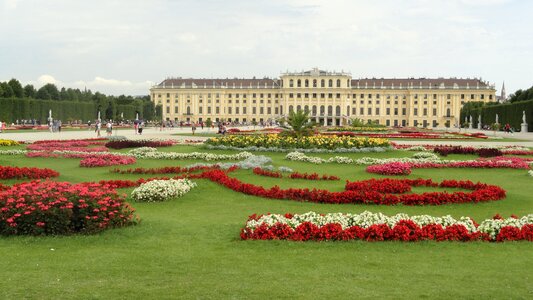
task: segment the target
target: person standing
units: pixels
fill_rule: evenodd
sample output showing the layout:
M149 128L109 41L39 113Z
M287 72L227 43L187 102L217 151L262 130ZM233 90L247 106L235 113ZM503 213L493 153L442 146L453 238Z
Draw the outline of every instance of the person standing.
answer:
M3 131L2 127L3 125L3 123L0 119L0 133L4 132Z
M196 123L193 122L191 125L192 133L192 135L195 135L196 127Z
M97 137L101 137L101 122L99 121L97 121L95 125L96 129Z
M111 136L112 134L112 122L110 121L108 121L106 125L107 128L106 129L107 136Z
M62 121L60 120L59 119L57 124L58 126L58 132L61 133L62 125Z

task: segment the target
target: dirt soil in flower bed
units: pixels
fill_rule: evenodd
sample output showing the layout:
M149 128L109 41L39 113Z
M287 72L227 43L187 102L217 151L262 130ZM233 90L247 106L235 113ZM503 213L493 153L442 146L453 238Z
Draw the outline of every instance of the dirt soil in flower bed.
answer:
M239 233L244 221L253 213L302 213L310 211L321 213L336 212L359 213L365 210L392 215L396 213L462 216L469 216L476 220L488 219L498 213L505 217L515 214L521 216L533 212L533 180L525 170L495 169L413 169L408 178L425 178L440 182L447 179L479 181L501 187L507 191L506 199L486 203L431 206L388 206L341 204L325 204L266 199L235 192L207 180L196 180L199 186L181 198L162 203L135 203L128 198L142 222L137 226L108 230L96 235L77 235L65 237L16 237L0 238L0 246L3 250L0 268L8 270L0 284L3 298L75 298L81 295L94 298L319 298L506 298L529 298L533 289L530 272L533 267L533 248L530 242L511 242L501 243L471 242L466 244L447 242L328 242L241 241ZM232 176L259 185L303 188L313 187L337 191L343 190L347 180L351 181L386 177L367 173L364 166L331 164L317 165L284 160L285 153L255 153L272 157L274 166L285 166L299 172L328 174L340 177L338 181L287 180L256 175L250 170L237 170ZM117 174L109 172L113 167L79 168L80 158L34 158L0 155L0 165L7 166L50 168L61 174L53 180L75 182L154 177L149 174ZM122 168L184 166L198 162L191 160L175 161L139 159L136 163ZM369 157L405 157L412 153L393 151L385 153L341 154L352 158ZM163 151L193 152L199 149L193 146L171 146ZM473 159L478 156L451 154L448 159ZM12 184L23 180L1 180L0 184ZM238 151L208 151L219 154L234 154ZM315 154L324 159L335 155L329 154ZM131 188L120 190L129 194Z

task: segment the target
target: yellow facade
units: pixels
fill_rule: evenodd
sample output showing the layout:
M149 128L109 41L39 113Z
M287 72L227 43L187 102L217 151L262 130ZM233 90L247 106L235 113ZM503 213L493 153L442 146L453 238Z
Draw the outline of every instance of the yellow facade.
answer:
M191 122L205 121L209 118L214 121L259 122L274 121L286 115L292 110L308 110L312 118L318 123L325 125L342 125L354 118L376 121L383 125L394 126L453 127L465 121L459 119L460 109L464 103L472 101L496 101L494 86L478 79L439 78L435 79L418 78L398 79L353 79L349 73L339 72L328 72L315 69L306 72L282 73L279 79L185 79L180 78L168 79L150 89L151 98L154 103L162 106L164 120Z

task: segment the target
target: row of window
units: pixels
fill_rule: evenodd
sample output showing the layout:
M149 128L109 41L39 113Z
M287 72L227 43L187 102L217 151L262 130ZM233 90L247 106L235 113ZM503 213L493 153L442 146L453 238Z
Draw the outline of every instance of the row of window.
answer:
M305 79L303 82L303 87L310 87L310 83L309 79ZM302 81L303 80L300 79L296 80L296 87L302 87ZM318 87L318 83L317 79L313 79L312 83L312 87ZM320 87L326 87L326 82L323 78L320 82ZM328 81L328 87L333 87L334 80L330 79ZM336 87L340 88L341 86L341 80L337 78L336 83ZM289 87L294 87L294 80L290 78L289 83ZM347 87L351 86L350 85L350 79L348 79L347 82Z
M252 107L252 114L265 114L263 113L272 114L273 111L275 114L279 114L279 108L277 107L274 108L270 107L263 107ZM227 114L233 114L233 110L236 114L243 114L247 114L247 107L240 107L235 107L235 111L232 107L227 107ZM214 107L214 111L211 106L206 108L206 114L213 114L213 110L215 114L220 114L220 107ZM192 115L191 111L191 107L186 107L185 114L188 115ZM203 107L198 107L198 114L203 114L204 112ZM170 114L171 110L171 106L166 106L166 114ZM174 109L174 114L178 114L179 110L177 106ZM223 113L226 114L225 110Z

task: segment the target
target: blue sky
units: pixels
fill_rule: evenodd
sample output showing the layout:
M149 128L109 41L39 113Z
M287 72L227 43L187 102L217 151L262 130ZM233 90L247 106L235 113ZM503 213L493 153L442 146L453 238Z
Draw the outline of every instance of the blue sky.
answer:
M111 94L147 95L149 86L170 76L195 77L277 77L283 70L297 71L318 67L322 69L351 71L353 77L481 77L500 88L504 79L508 93L520 88L528 88L533 85L533 18L529 17L533 9L533 1L507 0L428 0L392 1L293 0L279 1L156 0L150 1L97 0L85 1L61 0L0 0L0 81L16 77L24 83L32 83L38 87L47 82L53 82L61 86L87 88Z

